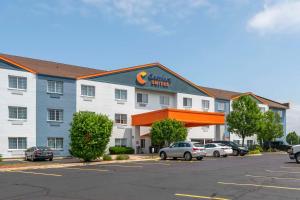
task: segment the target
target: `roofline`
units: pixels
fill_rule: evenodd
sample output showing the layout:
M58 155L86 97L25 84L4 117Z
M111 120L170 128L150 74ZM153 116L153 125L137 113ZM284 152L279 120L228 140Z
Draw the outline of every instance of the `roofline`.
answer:
M290 108L289 104L290 106L290 103L281 103L267 98L257 95L255 96L258 96L260 98L265 99L274 103L280 104L281 105L285 107L287 108L285 109L289 109Z
M232 97L231 100L234 100L243 96L250 95L256 99L260 102L267 105L267 103L266 102L259 99L256 97L258 97L260 96L256 96L254 93L250 92L245 92L247 93L243 93Z
M160 67L162 69L167 71L172 74L176 77L186 82L211 97L214 97L211 93L204 89L200 86L197 85L185 78L173 71L163 65L159 63L148 63L150 64L139 65L131 67L108 71L100 73L92 74L93 75L88 75L77 77L77 79L83 79L97 77L107 75L124 72L140 69L156 66Z
M36 74L37 72L23 65L17 63L12 60L7 58L4 56L0 55L0 60L2 60L13 65L18 67L22 69L31 73Z

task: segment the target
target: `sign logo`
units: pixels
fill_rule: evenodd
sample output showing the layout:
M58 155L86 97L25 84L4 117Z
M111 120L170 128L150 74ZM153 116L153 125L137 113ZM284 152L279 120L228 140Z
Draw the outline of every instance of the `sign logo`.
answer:
M144 85L149 81L152 87L169 87L171 83L171 78L168 78L164 76L160 75L156 75L152 73L148 73L144 71L138 73L136 78L137 82L141 85ZM145 80L145 79L147 75L147 80Z
M143 72L138 73L136 78L138 83L141 85L145 85L146 83L147 82L143 79L146 77L147 73L148 72L143 71Z

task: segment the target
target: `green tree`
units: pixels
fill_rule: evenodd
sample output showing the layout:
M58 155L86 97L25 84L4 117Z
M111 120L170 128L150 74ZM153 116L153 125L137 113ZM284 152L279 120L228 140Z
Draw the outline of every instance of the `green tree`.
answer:
M278 113L274 113L274 112L270 110L262 114L262 119L260 120L259 127L257 134L257 136L259 140L263 140L265 142L273 141L274 139L282 137L284 135L283 126L281 123L281 121L280 117Z
M112 132L113 123L107 116L90 112L78 112L73 115L73 121L71 122L70 137L71 142L70 145L70 152L72 156L83 159L85 162L90 161L100 157L104 154Z
M258 128L258 124L261 118L261 112L257 104L251 97L247 95L248 96L242 96L236 100L233 101L232 106L232 112L228 115L226 119L228 127L228 131L236 134L240 137L242 138L242 145L244 145L244 143L245 137L249 137L253 135L257 132Z
M300 139L296 132L294 131L292 132L291 132L286 136L286 140L290 145L294 145L299 144L299 139Z
M151 135L151 140L153 145L156 145L160 147L169 146L171 143L186 140L188 131L187 130L183 123L173 119L166 119L161 121L160 121L153 123L153 124L150 131Z

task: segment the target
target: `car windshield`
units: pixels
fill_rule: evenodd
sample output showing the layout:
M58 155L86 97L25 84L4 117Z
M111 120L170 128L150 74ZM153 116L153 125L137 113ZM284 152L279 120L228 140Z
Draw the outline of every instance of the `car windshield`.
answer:
M50 150L50 148L42 146L38 146L40 147L37 147L37 149L44 151Z
M204 147L204 145L200 143L193 143L193 146L196 147Z

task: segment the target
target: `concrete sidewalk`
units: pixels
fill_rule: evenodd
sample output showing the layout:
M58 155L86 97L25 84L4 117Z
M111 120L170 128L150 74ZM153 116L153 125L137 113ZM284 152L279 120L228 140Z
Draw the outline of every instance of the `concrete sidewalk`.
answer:
M129 155L129 160L115 160L115 159L117 155L112 155L113 160L112 161L108 161L98 160L91 162L84 162L81 160L74 158L58 158L51 162L47 161L40 161L33 162L25 161L22 159L7 160L2 162L2 166L0 162L0 172L19 170L41 169L60 168L68 167L83 166L103 165L107 164L116 163L126 163L143 161L152 160L159 160L159 157L156 155L151 155L144 154L140 155Z

